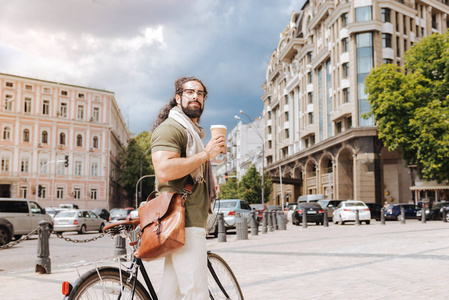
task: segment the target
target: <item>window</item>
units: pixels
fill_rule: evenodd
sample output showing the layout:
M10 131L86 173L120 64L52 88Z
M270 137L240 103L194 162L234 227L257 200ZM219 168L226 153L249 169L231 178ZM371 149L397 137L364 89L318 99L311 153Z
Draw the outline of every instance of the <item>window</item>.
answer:
M90 192L91 198L91 200L97 200L97 189L93 188L95 189L91 189L91 194Z
M63 96L67 96L68 94L68 92L66 91L61 91L61 95Z
M356 22L361 22L368 21L372 20L372 6L367 6L363 7L360 7L356 8Z
M75 175L77 176L81 176L82 174L82 162L80 161L75 161Z
M406 18L407 17L403 16L403 27L404 35L408 34L407 33L407 29Z
M344 78L348 78L350 74L349 67L349 63L343 63L342 66L342 77Z
M31 113L31 98L25 98L24 101L24 113L28 113L27 114Z
M76 144L78 147L82 147L82 136L83 135L79 134L77 136Z
M81 199L81 189L79 188L75 188L74 191L74 199Z
M268 126L268 134L271 134L272 132L272 127L270 126Z
M289 121L289 112L285 112L284 114L285 118L285 121Z
M83 99L85 96L83 93L79 93L78 95L78 99L79 98Z
M97 177L98 175L98 163L94 162L93 164L92 162L91 171L91 176L93 176Z
M64 188L62 187L57 187L57 199L63 199L64 197Z
M397 56L400 57L400 41L399 37L396 37L396 44L397 50L396 48L397 52Z
M8 94L6 95L5 96L5 110L8 111L12 111L13 109L13 96Z
M313 114L313 112L309 112L308 115L308 123L309 125L313 124L314 119Z
M21 173L28 173L29 169L29 162L27 158L22 158L21 163Z
M404 54L407 50L407 40L404 39Z
M396 23L395 23L396 25L396 31L399 32L399 13L397 12L395 13L395 17Z
M9 158L5 157L2 157L1 164L1 171L6 172L10 171L9 170Z
M49 115L50 104L49 100L44 100L43 103L42 110L42 114L45 115Z
M393 62L393 60L391 59L383 59L383 63L388 64L392 64Z
M41 186L41 196L38 198L45 199L46 199L46 186Z
M348 23L348 13L344 13L344 15L343 13L341 17L342 21L342 27L345 27Z
M310 64L312 62L313 58L313 54L312 52L308 52L307 55L307 64Z
M349 103L350 101L350 92L349 88L344 88L343 91L343 103Z
M437 26L437 16L436 14L432 14L432 28L434 29L438 29Z
M289 105L289 96L287 95L284 96L286 106L288 103Z
M348 38L345 38L341 40L342 44L342 53L348 52Z
M342 131L342 122L340 121L341 122L337 122L336 125L336 131L337 133L341 133Z
M271 149L272 147L272 141L270 141L272 140L268 141L268 148Z
M100 96L96 95L94 97L95 102L96 101L100 101Z
M4 127L3 134L3 139L6 140L10 140L10 136L11 132L10 134L11 131L9 127Z
M60 106L60 116L66 118L67 116L67 103L61 103Z
M391 40L392 35L388 33L383 33L382 36L382 44L383 48L390 48L392 47Z
M290 137L289 133L289 129L285 129L285 137L286 139Z
M29 142L30 137L30 133L29 129L24 129L23 132L23 142Z
M47 159L43 158L45 159L41 159L39 165L39 174L47 174L48 170L47 172L48 163Z
M309 92L311 93L308 93L308 104L313 104L313 92Z
M313 77L312 72L308 72L307 79L308 77L308 84L312 84L313 82Z
M83 120L84 118L84 106L80 105L78 105L77 115L77 119L79 120Z
M48 135L47 131L43 131L42 133L41 142L46 144L47 142L48 144Z
M6 84L6 87L12 87L10 88L14 87L13 83L11 82L6 82L5 86Z
M25 90L28 90L30 91L34 88L30 85L25 85Z
M21 198L25 198L23 199L27 198L27 187L25 186L21 186L20 191Z
M46 87L43 88L43 93L51 93L51 89Z
M99 137L95 136L93 138L93 146L94 148L98 148L98 138Z
M57 166L57 175L64 175L65 173L65 167L64 163L60 162L62 163L58 163ZM62 157L60 157L59 160L62 160Z
M66 138L65 133L60 133L59 140L59 144L61 145L65 145L66 143Z
M268 113L268 119L271 119L271 115L272 115L270 110Z
M351 116L347 118L347 129L353 128L352 127L352 117Z
M98 122L99 122L100 110L99 108L95 107L93 110L93 117L92 115L93 121Z
M391 10L388 8L382 8L381 10L382 18L382 22L391 22L390 14Z

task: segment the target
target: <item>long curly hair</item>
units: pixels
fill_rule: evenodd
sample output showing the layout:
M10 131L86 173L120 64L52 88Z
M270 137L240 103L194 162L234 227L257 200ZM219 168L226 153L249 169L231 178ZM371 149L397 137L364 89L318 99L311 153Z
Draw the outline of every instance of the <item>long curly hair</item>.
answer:
M191 76L192 77L182 77L178 79L174 82L175 88L175 94L169 102L169 103L162 108L159 112L158 118L155 122L152 130L155 130L161 123L167 119L170 111L173 107L177 106L176 95L178 95L182 96L183 90L183 85L187 82L192 81L196 81L202 85L205 93L204 100L207 98L207 89L206 87L201 80L195 77ZM198 120L198 124L200 120L200 118L199 117Z

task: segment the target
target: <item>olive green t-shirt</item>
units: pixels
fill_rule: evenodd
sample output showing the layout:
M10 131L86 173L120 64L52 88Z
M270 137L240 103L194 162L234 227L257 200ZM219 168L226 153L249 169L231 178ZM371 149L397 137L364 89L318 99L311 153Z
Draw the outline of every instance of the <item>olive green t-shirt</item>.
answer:
M172 118L168 118L153 131L151 139L151 149L152 153L159 151L170 151L178 153L183 157L186 157L187 134L186 129L173 119ZM209 199L206 182L202 179L200 183L195 184L191 194L187 197L185 213L185 227L199 227L206 228L209 206ZM175 192L182 193L189 175L184 177L161 184L156 176L156 185L159 192ZM202 174L203 178L206 178L206 174Z

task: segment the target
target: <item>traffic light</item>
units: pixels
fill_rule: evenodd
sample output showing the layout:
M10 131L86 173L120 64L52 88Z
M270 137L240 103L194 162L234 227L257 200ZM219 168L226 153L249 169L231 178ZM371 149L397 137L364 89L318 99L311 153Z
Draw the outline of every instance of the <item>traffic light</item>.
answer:
M68 167L69 163L69 156L67 155L65 155L65 167Z
M41 197L42 196L42 192L43 186L42 185L38 185L38 197Z
M228 181L228 174L229 173L225 172L225 180Z

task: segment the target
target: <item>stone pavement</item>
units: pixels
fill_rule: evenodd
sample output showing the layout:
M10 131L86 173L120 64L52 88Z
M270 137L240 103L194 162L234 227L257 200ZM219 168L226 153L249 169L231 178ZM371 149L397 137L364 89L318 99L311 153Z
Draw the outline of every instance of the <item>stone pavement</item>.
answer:
M217 239L208 239L207 244L209 249L221 255L231 266L239 281L246 299L444 299L448 297L446 277L449 273L449 223L437 222L429 222L423 224L416 220L407 220L406 224L391 221L384 225L374 221L371 225L332 225L326 227L311 225L306 229L289 224L286 231L276 231L256 236L249 235L249 240L237 241L235 235L227 235L227 243L218 243ZM0 270L0 294L0 299L62 299L61 284L65 280L74 281L78 276L71 264L52 265L52 274L37 274L31 269L17 270ZM145 264L155 285L159 287L162 270L162 260ZM91 268L86 266L81 272ZM0 258L0 269L3 265Z

